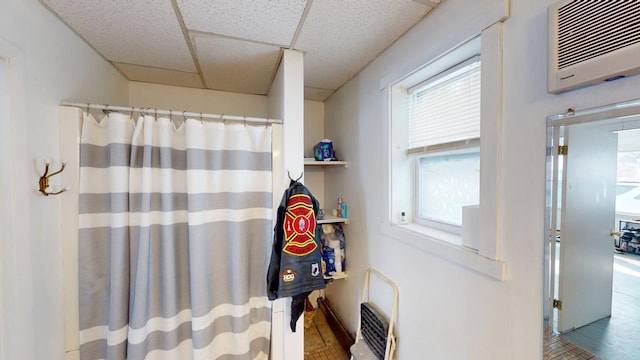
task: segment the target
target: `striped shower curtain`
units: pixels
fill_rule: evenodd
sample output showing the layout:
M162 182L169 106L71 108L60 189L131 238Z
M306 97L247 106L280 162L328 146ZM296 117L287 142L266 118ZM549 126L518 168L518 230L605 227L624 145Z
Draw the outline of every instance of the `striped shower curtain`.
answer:
M99 122L86 113L81 138L79 241L80 359L146 359L150 360L229 359L267 359L269 354L271 309L266 293L266 274L272 234L271 153L271 127L205 122L189 118L177 128L170 119L141 116L135 121L127 114L111 113Z

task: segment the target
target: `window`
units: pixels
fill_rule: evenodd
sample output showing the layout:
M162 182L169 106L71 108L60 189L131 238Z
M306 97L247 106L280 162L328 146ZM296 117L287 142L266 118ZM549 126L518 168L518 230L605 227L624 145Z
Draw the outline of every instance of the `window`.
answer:
M393 204L392 217L405 213L406 222L459 235L462 228L462 207L468 205L479 205L480 195L480 112L481 78L480 37L476 37L402 79L392 86L391 119L394 148L398 150L392 161L391 177L394 184L391 195Z
M477 55L413 87L408 89L409 103L409 144L408 155L413 156L417 175L414 186L417 199L415 206L416 222L443 228L458 233L462 222L462 206L479 204L480 160L479 144L480 132L480 60Z
M502 220L501 200L505 196L502 185L503 159L502 119L503 99L503 25L500 20L509 17L503 2L487 8L495 11L469 14L469 21L476 24L463 27L452 25L448 30L448 36L427 36L423 41L415 39L415 48L404 56L395 58L393 69L380 79L383 113L388 136L384 141L386 155L383 159L386 171L384 207L379 231L391 239L498 280L505 280L507 263L501 259L501 239L500 224ZM431 107L435 101L427 101L428 92L422 93L424 87L436 86L455 80L454 73L463 74L465 67L478 61L477 88L480 117L473 117L479 126L473 131L464 131L458 135L422 143L413 143L411 139L417 137L417 131L410 128L411 108L417 113L417 103L411 106L412 96L421 97ZM469 196L462 196L451 190L440 192L449 196L445 199L430 189L441 188L443 183L450 185L452 177L456 179L456 187L465 189ZM451 215L446 209L460 208L465 202L473 203L475 195L479 197L478 205L464 209L464 221L460 224L460 215ZM446 114L459 114L459 105L452 103L443 108ZM441 95L437 104L453 101L453 96ZM461 116L444 121L446 131L453 130L452 122ZM474 183L477 190L468 190L467 183ZM447 207L438 205L438 201L446 203ZM477 28L476 37L471 31ZM437 132L426 130L431 135ZM419 181L421 176L428 180Z

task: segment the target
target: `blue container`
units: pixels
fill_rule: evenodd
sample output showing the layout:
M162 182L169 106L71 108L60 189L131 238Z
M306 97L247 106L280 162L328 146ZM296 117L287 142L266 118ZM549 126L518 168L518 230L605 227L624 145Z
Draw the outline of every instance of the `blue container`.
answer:
M336 272L336 268L335 264L336 258L335 252L333 248L326 246L325 246L322 254L323 260L324 260L326 265L325 274L326 276L330 276L334 273Z
M335 150L334 152L332 141L328 139L324 139L314 146L314 156L315 160L320 161L330 161L335 159Z

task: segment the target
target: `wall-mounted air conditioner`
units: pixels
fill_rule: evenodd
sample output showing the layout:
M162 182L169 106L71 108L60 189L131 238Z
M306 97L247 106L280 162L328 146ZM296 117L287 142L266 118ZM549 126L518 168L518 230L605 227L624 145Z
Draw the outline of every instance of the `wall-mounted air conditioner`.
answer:
M613 80L640 73L640 0L608 0L604 1L584 0L561 0L548 8L548 38L549 42L548 57L548 92L557 93L580 87Z

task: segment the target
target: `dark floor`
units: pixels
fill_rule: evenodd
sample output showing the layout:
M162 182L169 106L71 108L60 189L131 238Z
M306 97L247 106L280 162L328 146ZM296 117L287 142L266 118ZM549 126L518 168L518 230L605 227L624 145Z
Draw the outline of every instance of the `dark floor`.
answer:
M311 312L305 312L305 323L304 336L305 340L304 349L304 360L345 360L349 359L349 355L344 351L328 324L323 312L319 308Z
M616 254L614 258L614 270L612 304L612 316L593 323L562 335L561 337L591 352L604 360L629 360L640 359L640 256L627 254Z

